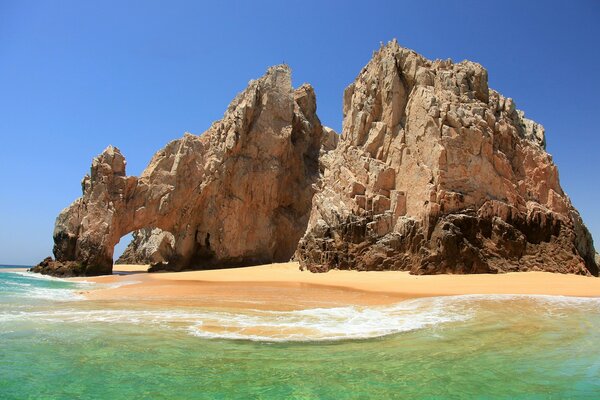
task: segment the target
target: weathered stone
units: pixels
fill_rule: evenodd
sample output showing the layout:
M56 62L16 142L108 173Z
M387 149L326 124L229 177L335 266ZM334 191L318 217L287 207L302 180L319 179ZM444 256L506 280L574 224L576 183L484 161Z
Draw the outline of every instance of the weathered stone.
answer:
M339 135L332 129L328 127L324 126L322 127L323 131L322 144L321 149L326 152L332 150L336 148L339 141Z
M354 181L350 185L350 197L354 197L358 195L364 195L365 193L366 188L365 187L362 183Z
M374 191L383 190L389 191L395 188L395 170L392 168L385 168L385 169L378 171L374 186Z
M542 126L525 118L513 101L488 88L487 73L480 65L472 62L430 61L393 41L378 51L352 84L345 90L343 131L337 147L327 155L328 166L321 179L321 190L315 196L308 228L295 253L302 267L321 272L332 268L370 270L393 269L410 271L416 274L452 273L471 273L537 270L598 275L598 268L591 236L560 186L556 167L545 150L544 130ZM344 188L348 186L347 177L352 177L365 187L365 195L352 197ZM375 215L390 210L388 223L381 223ZM382 202L382 189L390 192L391 202ZM312 229L318 220L321 230Z
M83 196L58 215L54 233L56 262L46 259L34 270L65 276L110 273L114 246L124 234L138 230L129 256L152 263L151 270L236 266L288 260L294 252L302 267L320 273L332 268L366 270L407 270L415 274L456 273L488 273L535 270L598 275L598 258L589 232L559 184L558 170L545 150L544 128L516 109L515 102L488 88L487 70L473 62L430 61L393 41L378 51L343 95L343 134L322 127L317 116L315 94L309 84L293 90L288 67L274 67L234 99L224 116L200 136L186 134L157 153L140 177L126 177L125 160L117 148L109 147L93 161L90 175L82 181Z
M386 211L390 210L391 204L391 202L389 198L385 196L380 195L376 195L373 199L372 206L373 215L382 214Z
M79 263L75 261L69 261L65 262L55 261L50 257L46 257L42 262L30 269L29 271L38 273L66 278L80 275L84 272L85 268Z
M361 209L366 210L367 206L367 199L365 195L358 195L354 197L356 203Z
M167 262L172 258L175 253L175 237L170 233L157 228L152 229L148 228L144 228L133 232L133 238L123 253L114 264L137 264L141 265Z
M404 192L393 190L391 196L391 209L393 212L395 219L406 214L406 197Z
M201 137L186 133L183 138L173 141L155 155L139 178L125 175L125 160L118 149L109 147L93 161L91 172L82 182L83 195L58 216L54 233L56 259L66 265L72 260L82 267L73 274L90 275L111 273L114 246L124 234L146 228L158 228L173 235L173 248L162 262L173 269L234 265L238 266L289 260L306 228L319 167L319 153L323 131L317 115L314 91L308 84L296 90L292 89L290 69L286 66L277 66L269 69L265 76L250 83L247 89L232 101L222 120L215 122Z

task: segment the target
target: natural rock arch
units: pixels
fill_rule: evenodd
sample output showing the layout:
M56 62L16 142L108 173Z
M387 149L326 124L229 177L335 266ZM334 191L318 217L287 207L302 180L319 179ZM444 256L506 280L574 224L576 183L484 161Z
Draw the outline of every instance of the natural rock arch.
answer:
M228 108L223 119L214 123L204 134L197 136L186 133L182 138L171 142L154 156L140 177L126 176L125 159L117 148L110 146L93 161L90 174L82 180L83 195L58 215L54 233L54 255L58 261L78 261L87 275L111 273L114 247L122 236L142 228L153 227L172 232L175 237L175 253L170 262L175 266L244 265L289 260L306 228L313 194L312 186L318 178L318 158L323 131L316 113L316 102L313 88L306 84L296 90L292 89L290 69L285 65L269 68L265 76L250 83L247 89L236 97Z
M368 270L381 269L409 270L417 274L452 273L488 273L535 270L599 275L593 241L580 216L561 187L557 169L545 148L544 127L524 117L511 100L488 88L486 69L471 61L429 60L393 41L379 50L344 93L343 105L344 118L341 138L321 125L317 117L314 91L307 84L294 91L287 66L274 67L232 101L224 117L200 137L188 134L159 151L139 178L125 176L125 161L117 149L110 147L94 160L91 173L83 182L83 196L60 214L56 222L54 252L59 264L80 274L108 273L111 269L114 244L127 232L150 226L173 232L175 249L171 264L177 266L243 265L289 259L296 248L295 256L301 266L315 272L335 268Z

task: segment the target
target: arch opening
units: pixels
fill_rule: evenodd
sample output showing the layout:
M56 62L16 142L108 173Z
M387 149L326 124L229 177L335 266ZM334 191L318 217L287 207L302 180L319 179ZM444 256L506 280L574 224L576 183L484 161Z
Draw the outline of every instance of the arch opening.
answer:
M121 237L120 241L115 247L115 256L117 255L120 248L123 248L122 254L114 260L114 264L119 265L125 264L148 265L166 264L173 259L175 252L175 237L171 232L154 227L146 227L134 231ZM131 239L127 245L122 244L122 241L126 243L129 236Z

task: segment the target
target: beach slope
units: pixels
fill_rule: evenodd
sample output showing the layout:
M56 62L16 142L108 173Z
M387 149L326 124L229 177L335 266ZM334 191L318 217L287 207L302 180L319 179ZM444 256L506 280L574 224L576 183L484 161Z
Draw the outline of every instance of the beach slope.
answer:
M368 305L392 303L404 299L420 297L480 294L554 295L586 297L600 297L600 279L569 274L560 274L545 272L526 272L498 274L452 275L437 275L417 276L401 271L366 272L333 270L319 274L301 271L297 263L290 262L249 267L169 273L146 273L147 265L114 265L115 274L91 278L72 278L107 284L103 288L87 292L86 296L93 300L156 302L182 305L228 305L275 309L308 308L318 306L337 306L347 304L359 304Z

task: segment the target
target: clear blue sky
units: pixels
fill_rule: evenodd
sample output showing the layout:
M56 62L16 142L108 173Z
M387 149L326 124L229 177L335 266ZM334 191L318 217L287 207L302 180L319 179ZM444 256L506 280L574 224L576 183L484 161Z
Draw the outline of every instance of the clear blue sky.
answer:
M353 2L301 1L220 1L211 6L201 1L0 1L0 263L33 264L51 253L53 223L58 212L81 194L80 180L89 169L92 158L110 144L118 146L127 158L129 174L140 174L154 152L186 131L199 134L221 117L230 100L254 78L261 76L268 66L286 61L293 69L294 85L309 81L317 92L319 116L324 124L341 129L343 89L354 79L381 41L395 39L429 58L471 59L487 67L491 87L516 100L517 106L546 127L548 148L559 168L562 184L600 244L600 213L597 206L600 196L598 155L600 142L598 118L600 107L600 1L529 2L525 1L357 1Z

